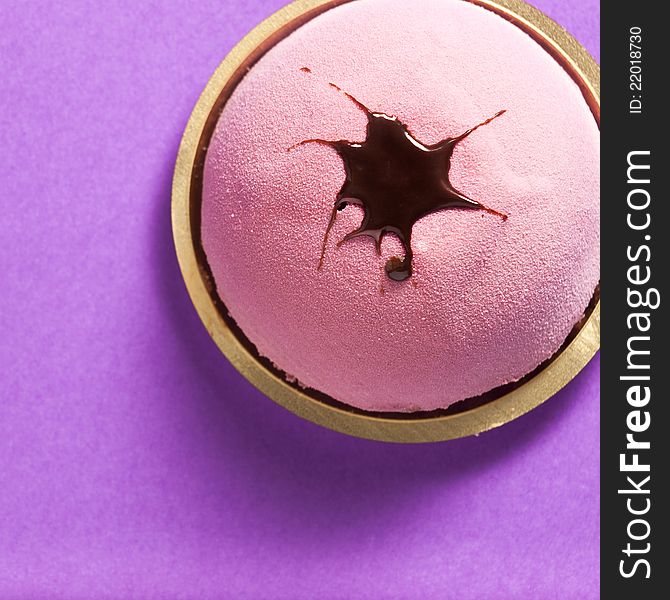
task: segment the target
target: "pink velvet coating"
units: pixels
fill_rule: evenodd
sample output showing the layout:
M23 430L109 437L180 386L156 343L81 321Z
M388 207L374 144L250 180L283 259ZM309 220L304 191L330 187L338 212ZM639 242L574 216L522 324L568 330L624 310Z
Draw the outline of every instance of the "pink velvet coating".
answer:
M555 353L584 312L599 280L599 130L575 82L539 45L519 29L486 9L458 0L359 0L330 10L309 22L270 50L249 72L226 104L207 152L203 188L202 241L221 297L231 315L260 352L290 376L345 403L376 412L438 409L521 378ZM411 282L391 282L384 273L385 260L402 252L398 241L387 235L379 258L370 239L355 239L337 248L336 242L361 223L361 209L350 207L339 214L328 245L323 270L316 270L330 212L345 175L341 158L330 148L310 144L289 153L288 148L306 138L364 140L366 116L327 83L334 82L374 110L398 116L426 145L459 134L504 108L506 113L456 146L450 173L453 184L468 196L509 215L507 221L479 211L447 210L424 217L413 227L414 273Z

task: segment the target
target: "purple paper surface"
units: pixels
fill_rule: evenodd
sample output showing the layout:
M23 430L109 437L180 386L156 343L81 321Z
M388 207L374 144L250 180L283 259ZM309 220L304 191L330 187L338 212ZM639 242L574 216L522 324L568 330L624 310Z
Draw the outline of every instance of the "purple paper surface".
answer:
M190 112L206 82L226 53L258 22L283 5L283 0L237 0L92 2L64 0L60 2L3 2L0 6L0 208L0 598L259 598L288 598L593 599L599 596L599 362L596 358L566 389L530 414L480 437L430 445L402 446L352 439L296 418L260 394L230 366L211 341L190 303L176 261L170 230L170 184L178 144ZM535 0L534 4L566 27L597 57L599 38L599 3L595 0Z

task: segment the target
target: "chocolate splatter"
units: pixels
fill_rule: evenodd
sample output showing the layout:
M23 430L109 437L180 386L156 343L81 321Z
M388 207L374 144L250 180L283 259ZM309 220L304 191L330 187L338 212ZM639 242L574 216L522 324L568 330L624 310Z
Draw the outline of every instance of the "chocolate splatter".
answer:
M318 269L322 268L329 235L337 216L337 212L349 204L361 206L365 212L361 225L338 242L338 247L347 241L360 236L368 236L375 240L377 253L381 254L382 238L388 233L396 235L402 244L405 254L403 258L393 256L384 267L389 278L400 282L411 277L413 255L411 241L413 226L421 218L436 211L455 208L480 210L507 220L506 215L464 195L451 184L449 176L452 155L456 145L478 129L504 114L504 109L456 137L448 137L434 145L426 145L416 139L405 124L396 117L384 113L372 111L357 99L333 83L328 84L350 100L357 108L365 113L368 119L366 140L359 143L345 140L333 141L318 139L308 139L292 146L289 150L308 144L320 144L334 148L343 160L347 178L336 198L325 234ZM303 67L302 72L311 73L310 69Z

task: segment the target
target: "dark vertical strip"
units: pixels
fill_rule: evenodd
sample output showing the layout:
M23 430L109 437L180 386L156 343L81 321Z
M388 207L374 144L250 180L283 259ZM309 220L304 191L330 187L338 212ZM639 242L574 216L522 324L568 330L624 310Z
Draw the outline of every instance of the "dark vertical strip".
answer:
M662 3L649 0L630 2L602 2L602 333L601 470L601 598L669 598L670 576L667 522L670 424L668 417L669 394L667 390L670 356L664 347L670 343L666 322L667 284L670 256L666 219L670 165L667 141L669 132L666 116L670 110L668 57L670 40Z

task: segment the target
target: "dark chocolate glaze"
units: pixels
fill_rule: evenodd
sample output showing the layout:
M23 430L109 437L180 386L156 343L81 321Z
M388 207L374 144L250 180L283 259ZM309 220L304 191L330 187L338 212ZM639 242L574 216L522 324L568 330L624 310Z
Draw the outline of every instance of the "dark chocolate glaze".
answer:
M477 129L505 113L504 109L456 137L448 137L434 145L426 145L415 138L404 123L394 116L372 111L354 97L331 82L331 87L340 92L366 114L368 120L366 140L358 143L345 140L331 141L316 139L304 140L289 149L312 143L326 145L335 149L344 162L346 179L335 201L325 235L319 265L322 269L328 237L337 217L337 212L349 204L362 206L365 216L359 228L349 233L338 243L338 247L352 238L367 236L375 240L377 252L381 254L381 243L385 233L395 234L402 244L405 254L403 258L393 257L386 263L385 269L388 276L395 281L407 280L412 274L412 252L411 237L414 224L421 218L436 211L455 208L481 210L506 220L507 215L490 208L458 191L449 180L451 159L455 146ZM311 73L305 66L301 71Z

